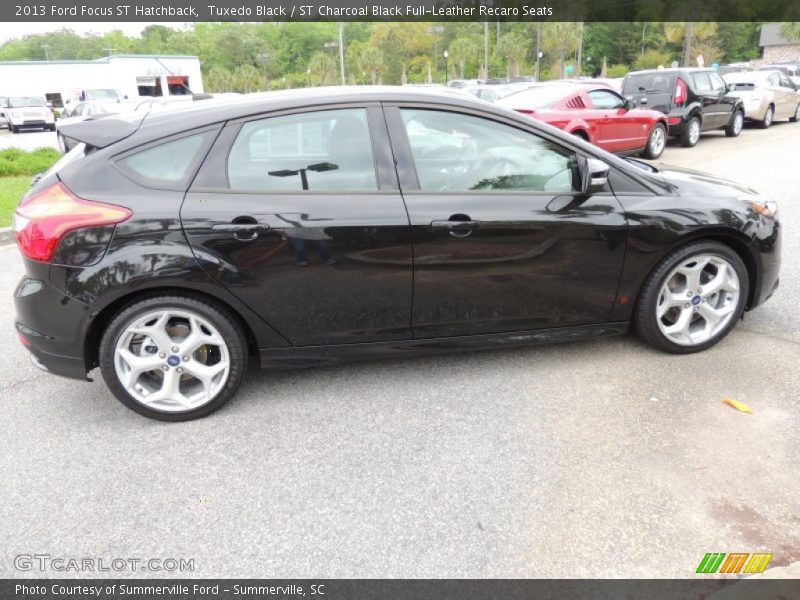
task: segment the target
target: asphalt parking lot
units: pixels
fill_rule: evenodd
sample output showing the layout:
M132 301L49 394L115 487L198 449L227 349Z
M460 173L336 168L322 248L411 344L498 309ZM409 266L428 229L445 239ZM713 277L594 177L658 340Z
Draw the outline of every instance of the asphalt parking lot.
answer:
M12 147L20 148L26 150L33 150L42 147L50 147L58 149L57 133L48 131L24 131L18 134L13 134L6 128L0 130L0 150Z
M14 333L12 291L22 272L15 246L0 247L0 339L6 349L0 368L0 456L0 577L43 575L14 570L16 554L47 553L55 557L178 557L195 559L195 577L691 577L705 552L774 552L773 567L800 561L800 319L796 318L800 293L800 189L796 159L800 154L800 124L777 123L769 130L746 129L738 140L707 134L693 150L670 145L660 162L692 167L737 180L779 200L785 235L781 286L773 299L750 314L721 345L697 356L662 355L630 337L503 351L369 362L304 371L252 371L235 400L210 418L182 424L165 424L141 418L114 400L101 382L85 383L51 377L32 368ZM720 402L726 396L748 403L754 414L740 413Z

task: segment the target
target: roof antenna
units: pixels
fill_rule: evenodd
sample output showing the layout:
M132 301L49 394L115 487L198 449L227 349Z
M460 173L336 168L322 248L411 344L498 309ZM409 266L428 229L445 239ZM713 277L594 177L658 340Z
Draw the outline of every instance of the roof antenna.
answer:
M185 82L185 79L181 81L181 85L191 96L194 101L200 100L211 99L214 97L210 94L197 94L193 92ZM176 77L175 73L174 73L156 56L151 57L171 76Z

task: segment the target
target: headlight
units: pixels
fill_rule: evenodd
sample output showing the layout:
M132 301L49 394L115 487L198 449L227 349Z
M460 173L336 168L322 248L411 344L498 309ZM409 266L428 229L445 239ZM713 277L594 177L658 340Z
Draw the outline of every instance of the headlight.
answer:
M10 114L11 118L14 119L19 119L22 117L22 113L19 111L11 111Z
M774 218L778 212L778 205L775 200L755 197L745 197L741 199L749 206L763 216L769 218Z

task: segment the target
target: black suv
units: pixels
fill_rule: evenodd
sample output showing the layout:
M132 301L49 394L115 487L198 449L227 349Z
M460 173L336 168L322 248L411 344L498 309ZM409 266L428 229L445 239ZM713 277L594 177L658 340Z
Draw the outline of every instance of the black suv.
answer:
M727 137L737 137L741 132L744 121L744 107L741 99L729 94L724 80L712 69L690 68L648 70L631 72L626 75L623 82L623 95L641 107L659 111L667 115L670 135L679 137L683 147L692 147L698 142L701 132L724 128Z

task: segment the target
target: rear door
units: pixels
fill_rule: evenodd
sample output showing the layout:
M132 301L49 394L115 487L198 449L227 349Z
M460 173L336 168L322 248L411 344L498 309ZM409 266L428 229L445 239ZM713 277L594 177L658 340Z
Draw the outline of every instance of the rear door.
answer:
M515 331L608 322L622 268L627 222L621 207L610 191L588 196L579 192L576 150L499 117L478 112L420 105L398 105L385 107L399 174L414 237L414 338L425 338Z
M194 252L208 272L296 346L410 339L412 279L412 248L408 218L398 186L385 125L379 106L344 106L264 115L230 123L221 132L187 194L181 212L183 227Z

